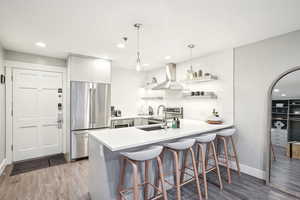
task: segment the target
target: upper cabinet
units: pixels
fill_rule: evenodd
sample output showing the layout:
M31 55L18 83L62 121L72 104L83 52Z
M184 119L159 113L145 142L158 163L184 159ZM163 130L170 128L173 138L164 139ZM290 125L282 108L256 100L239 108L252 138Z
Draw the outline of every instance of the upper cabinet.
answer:
M107 83L111 83L111 62L107 60L95 58L76 56L71 55L73 56L69 56L68 60L68 64L70 79L72 81L81 81L96 82Z

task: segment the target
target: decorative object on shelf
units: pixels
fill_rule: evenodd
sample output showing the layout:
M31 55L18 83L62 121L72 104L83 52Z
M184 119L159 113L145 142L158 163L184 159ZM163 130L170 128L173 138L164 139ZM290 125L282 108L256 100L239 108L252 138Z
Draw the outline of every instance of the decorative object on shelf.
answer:
M212 116L211 116L207 119L207 123L210 124L222 124L223 122L223 121L219 116L218 112L214 109L213 108Z
M280 121L276 121L274 124L275 128L277 129L281 129L286 125L284 123Z
M140 29L142 25L143 24L137 23L135 24L134 25L135 29L136 27L137 33L137 55L136 66L136 70L139 71L141 70L142 65L140 55Z
M205 76L200 76L202 77L197 76L196 78L188 79L187 79L182 82L186 83L190 83L193 84L191 83L204 82L216 80L218 79L217 76L211 75L212 74Z
M197 77L200 78L202 77L202 70L198 70L198 72Z
M214 92L208 91L184 91L183 93L183 97L188 97L203 98L217 98L217 96Z

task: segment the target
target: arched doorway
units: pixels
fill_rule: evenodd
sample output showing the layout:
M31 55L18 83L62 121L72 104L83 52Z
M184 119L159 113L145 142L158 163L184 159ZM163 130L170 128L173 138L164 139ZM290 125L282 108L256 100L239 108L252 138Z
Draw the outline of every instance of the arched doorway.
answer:
M283 73L276 79L273 82L269 89L268 96L268 129L267 150L268 154L267 165L267 173L266 182L271 186L288 193L300 197L300 118L300 65ZM299 85L299 89L294 86L289 90L288 87L290 85L285 83L291 83ZM297 154L298 152L297 147L299 146L299 157ZM295 92L291 92L294 88ZM286 141L284 141L285 135L286 137ZM279 138L277 142L277 137Z

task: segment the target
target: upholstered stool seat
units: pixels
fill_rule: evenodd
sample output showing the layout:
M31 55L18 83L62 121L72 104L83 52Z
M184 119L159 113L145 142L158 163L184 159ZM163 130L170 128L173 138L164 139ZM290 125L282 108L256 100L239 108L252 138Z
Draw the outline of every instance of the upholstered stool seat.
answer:
M197 141L195 142L206 143L213 141L216 137L216 134L204 134L200 136L193 138Z
M230 128L232 129L225 129L218 132L217 133L218 136L222 136L226 137L231 136L235 134L236 130L235 128Z
M173 142L162 144L166 147L176 150L184 150L189 148L193 146L195 142L195 139L181 139L175 142Z
M160 155L163 149L163 146L151 146L151 147L140 150L139 151L123 152L121 154L126 157L132 160L139 161L151 160L155 158Z

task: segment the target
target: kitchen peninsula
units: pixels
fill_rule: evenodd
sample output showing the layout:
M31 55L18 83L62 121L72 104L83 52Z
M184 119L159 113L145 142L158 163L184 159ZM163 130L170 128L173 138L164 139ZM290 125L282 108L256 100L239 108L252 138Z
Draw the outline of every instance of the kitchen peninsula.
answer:
M148 145L158 144L186 137L190 137L223 129L232 127L234 125L232 124L211 125L204 122L184 119L185 120L181 120L181 128L173 129L172 128L147 131L142 130L138 127L132 127L117 129L94 130L89 136L89 190L90 196L92 200L102 200L106 199L115 200L117 197L116 192L119 179L119 152L132 150L145 147ZM128 172L126 180L131 182L130 175Z

